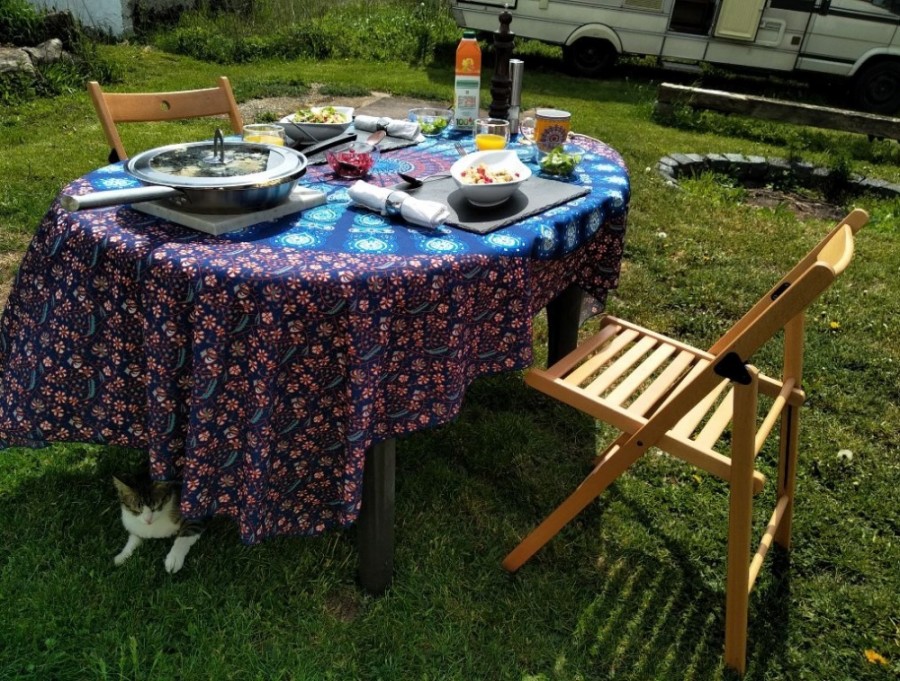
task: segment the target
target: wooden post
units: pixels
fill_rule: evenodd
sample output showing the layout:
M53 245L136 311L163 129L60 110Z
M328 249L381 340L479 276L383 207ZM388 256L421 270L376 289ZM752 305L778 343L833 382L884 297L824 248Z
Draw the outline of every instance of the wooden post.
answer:
M668 83L663 83L658 86L656 112L662 115L670 115L675 104L685 105L695 109L705 109L788 123L843 131L867 135L871 137L900 140L900 118L774 99L758 96L698 88Z

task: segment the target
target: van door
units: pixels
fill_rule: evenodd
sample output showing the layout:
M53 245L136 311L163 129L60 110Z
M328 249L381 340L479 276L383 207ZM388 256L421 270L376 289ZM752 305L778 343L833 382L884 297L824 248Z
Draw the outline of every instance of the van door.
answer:
M860 58L871 52L899 54L898 26L900 22L900 0L831 0L822 12L814 14L801 49L801 54L797 68L845 76L851 74L851 70Z

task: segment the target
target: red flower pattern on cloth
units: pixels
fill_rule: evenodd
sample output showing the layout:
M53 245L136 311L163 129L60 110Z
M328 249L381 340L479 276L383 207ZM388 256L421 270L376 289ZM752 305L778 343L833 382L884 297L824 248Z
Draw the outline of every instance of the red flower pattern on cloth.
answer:
M467 385L480 376L527 367L532 361L532 316L569 285L579 283L602 309L608 291L617 285L628 203L628 177L620 156L601 143L582 137L587 153L579 181L592 184L591 195L486 236L445 229L437 234L349 208L345 184L330 181L325 167L311 167L307 180L330 194L323 209L216 238L123 207L68 213L55 201L40 225L22 263L0 325L0 447L39 447L51 442L85 442L132 447L147 451L155 478L183 480L182 510L188 517L227 516L238 522L242 539L249 544L281 534L316 534L354 522L359 512L364 454L373 443L447 423L458 414ZM387 174L401 167L446 169L455 156L449 139L383 154ZM121 166L109 166L69 185L67 193L129 184ZM347 247L358 232L390 246L379 253Z

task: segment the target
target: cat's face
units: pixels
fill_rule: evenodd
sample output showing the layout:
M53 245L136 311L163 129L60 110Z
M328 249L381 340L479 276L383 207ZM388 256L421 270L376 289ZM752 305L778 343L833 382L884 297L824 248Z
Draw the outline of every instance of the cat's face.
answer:
M171 483L153 481L149 479L125 482L117 476L112 478L123 509L139 518L148 525L152 524L162 515L169 512L175 497L177 488Z

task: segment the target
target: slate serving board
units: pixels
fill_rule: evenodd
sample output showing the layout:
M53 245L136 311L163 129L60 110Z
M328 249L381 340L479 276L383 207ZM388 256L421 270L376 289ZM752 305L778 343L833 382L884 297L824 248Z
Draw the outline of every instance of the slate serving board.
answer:
M466 231L482 234L487 234L508 225L590 193L590 188L540 177L533 175L503 204L489 208L475 206L467 201L453 179L449 178L427 182L419 189L407 190L401 185L396 187L419 199L437 201L448 206L451 214L445 223Z

